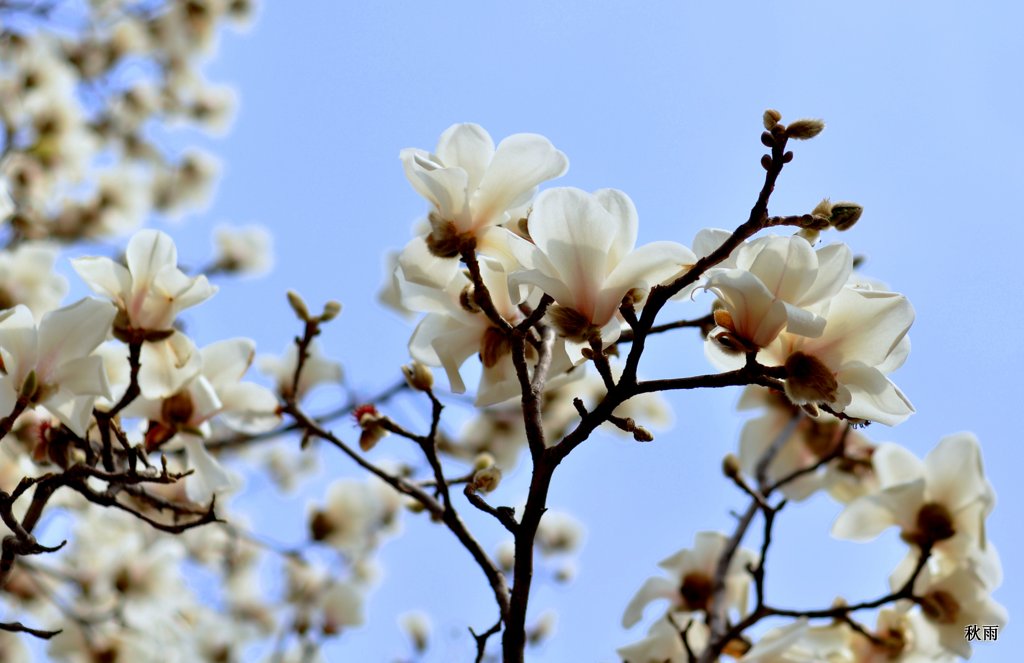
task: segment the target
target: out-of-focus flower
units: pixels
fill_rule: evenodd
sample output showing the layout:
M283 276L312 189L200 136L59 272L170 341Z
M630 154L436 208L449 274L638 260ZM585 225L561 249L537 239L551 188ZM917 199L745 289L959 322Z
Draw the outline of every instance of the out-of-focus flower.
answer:
M37 321L42 318L43 314L56 308L67 291L68 287L67 279L53 271L58 252L56 247L48 244L31 242L22 244L12 249L0 251L0 310L11 308L18 304L25 304L32 312Z
M268 230L261 226L250 226L234 228L223 226L215 230L215 244L216 252L213 265L224 272L258 275L268 272L273 265L272 239Z
M110 397L110 390L101 359L90 354L104 339L109 332L116 310L107 302L86 298L74 304L45 314L37 327L28 308L21 305L0 314L0 365L5 373L0 377L0 413L11 413L20 395L28 398L29 405L41 405L79 436L85 435L94 402L98 396Z
M653 600L664 598L670 601L671 610L702 611L712 609L714 581L717 564L727 544L727 538L723 533L706 531L696 533L694 549L684 549L659 563L660 567L669 573L670 578L658 577L649 578L629 603L623 616L622 623L627 629L641 620L645 606ZM757 554L742 548L737 550L731 561L725 580L725 600L727 609L736 609L741 615L746 613L750 574L746 567L757 562Z

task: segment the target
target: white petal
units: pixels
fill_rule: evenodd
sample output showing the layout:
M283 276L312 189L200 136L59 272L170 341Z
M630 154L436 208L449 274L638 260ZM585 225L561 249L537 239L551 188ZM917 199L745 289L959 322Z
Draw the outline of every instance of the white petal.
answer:
M206 346L200 352L202 364L202 373L209 381L217 389L238 383L245 374L252 362L255 355L255 342L247 338L236 338L216 342Z
M609 256L609 264L616 265L629 253L633 250L636 242L639 221L637 211L633 202L624 192L616 189L602 189L594 192L594 196L601 205L618 224L618 229L615 235L615 241L612 245Z
M903 446L892 443L881 443L872 454L872 464L881 487L888 487L925 478L925 465L911 452Z
M843 407L842 411L849 416L874 421L891 426L898 424L907 419L915 410L903 393L877 369L861 365L846 366L836 373L836 379L850 392L851 402Z
M110 332L116 309L110 302L89 298L85 298L73 304L50 312L44 315L39 328L39 345L40 365L44 364L51 369L55 369L64 363L87 355L106 339Z
M804 292L800 298L792 303L807 306L827 299L838 293L848 279L852 271L852 253L847 245L839 243L829 245L816 251L818 266L816 276L812 286Z
M477 189L494 154L495 148L491 136L479 125L471 123L453 124L440 137L435 154L446 167L460 166L467 174L468 178L467 187L471 192Z
M198 374L201 368L201 361L199 353L190 339L180 332L176 332L167 339L159 342L142 344L140 359L141 364L138 381L143 396L152 399L166 398L176 392L189 380Z
M191 501L199 503L207 503L217 492L230 488L233 482L227 472L220 464L207 450L202 440L194 435L180 435L188 456L190 466L196 471L185 479L186 494Z
M474 226L478 228L502 221L497 216L503 213L510 205L543 182L564 174L568 167L568 161L565 155L554 147L547 138L534 134L515 134L501 141L498 146L473 200Z
M133 285L136 290L147 287L153 280L158 272L166 266L176 267L177 261L177 254L174 242L166 233L150 229L144 229L135 234L129 242L125 254L127 266L133 280Z
M108 296L116 303L123 306L131 290L132 278L127 268L106 257L84 257L71 260L71 264L75 270L94 292Z
M628 604L622 619L622 627L630 628L642 619L645 607L652 601L662 598L671 599L678 595L678 591L674 582L662 577L653 577L647 579Z
M817 272L817 258L811 246L802 238L794 236L789 237L769 236L757 240L742 248L738 254L737 263L741 268L745 267L757 277L776 298L791 302L796 301L814 282Z

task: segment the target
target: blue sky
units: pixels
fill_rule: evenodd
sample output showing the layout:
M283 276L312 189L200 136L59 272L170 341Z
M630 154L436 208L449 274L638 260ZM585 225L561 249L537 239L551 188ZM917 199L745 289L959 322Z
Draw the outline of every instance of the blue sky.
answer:
M821 117L829 126L815 141L798 144L772 201L774 213L806 213L823 196L857 201L866 207L862 222L841 238L868 259L863 271L908 295L917 310L910 360L893 376L919 412L899 428L869 427L872 440L900 442L922 455L947 433L973 429L982 441L985 463L999 500L988 529L1002 554L1007 580L995 595L1011 611L1011 624L975 660L1004 661L1022 644L1013 621L1024 601L1017 560L1022 559L1019 405L1023 372L1020 256L1024 227L1018 198L1024 179L1024 134L1020 127L1023 8L1017 3L900 2L818 3L532 2L338 3L266 2L250 32L225 39L209 70L212 79L236 86L241 102L231 134L210 144L225 164L219 191L210 209L170 229L194 264L206 255L213 222L264 223L275 232L278 265L269 277L229 284L193 318L191 329L201 343L242 334L256 339L262 352L278 352L298 330L282 295L294 287L312 303L339 298L346 310L323 336L328 352L343 361L351 384L369 391L390 383L405 360L410 327L375 304L384 250L404 245L411 225L427 208L405 181L397 156L402 147L430 147L452 122L478 121L497 139L522 131L542 133L570 157L570 171L558 183L589 189L619 187L632 197L640 212L640 243L666 238L689 244L700 227L732 227L744 220L760 185L760 115L766 107L778 108L786 118ZM539 661L612 661L615 648L642 635L619 628L622 608L660 559L691 543L694 531L727 527L742 498L717 472L721 457L734 448L741 421L734 411L738 391L673 396L677 426L648 445L598 437L579 448L557 472L550 505L576 513L589 527L576 581L565 587L541 582L531 606L560 612L558 633L534 658ZM404 652L394 614L417 607L434 614L438 644L432 660L462 660L471 645L464 627L487 628L496 614L482 576L447 533L408 517L404 536L383 546L384 578L369 600L369 625L342 638L334 652L345 660L389 660ZM904 550L893 535L868 546L831 540L827 532L839 506L822 497L783 512L769 570L769 590L786 606L824 607L838 594L854 599L876 596ZM695 333L658 339L645 363L647 375L686 375L709 371ZM285 540L298 535L296 514L311 497L299 497L254 520L264 533ZM521 467L494 497L512 505L522 500L527 472ZM313 489L355 469L333 458ZM472 519L489 547L502 537L492 521Z

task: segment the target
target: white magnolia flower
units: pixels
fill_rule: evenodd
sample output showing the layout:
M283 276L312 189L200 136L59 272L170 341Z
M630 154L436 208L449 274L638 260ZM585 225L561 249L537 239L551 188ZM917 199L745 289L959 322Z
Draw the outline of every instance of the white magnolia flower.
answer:
M910 343L906 335L914 319L914 311L907 298L900 294L846 287L816 311L827 320L823 333L815 338L783 332L756 356L764 364L785 366L787 370L785 389L790 401L797 405L822 403L852 418L876 421L888 425L899 424L915 411L910 402L886 375L902 365L909 353ZM743 353L725 352L720 344L710 339L704 344L708 358L721 368L732 369L743 366Z
M174 393L199 370L199 359L190 340L171 326L180 311L203 302L214 294L218 288L209 284L205 276L190 277L177 268L177 252L173 240L165 233L147 229L136 233L128 243L126 254L127 268L106 257L88 257L72 260L73 267L94 291L109 296L119 310L114 326L115 335L127 341L142 340L139 384L143 395L149 399L163 398Z
M664 598L669 599L672 610L701 611L712 609L714 580L718 562L727 544L727 538L723 533L706 531L696 533L694 548L681 550L658 564L669 573L669 578L654 577L647 580L628 605L622 619L623 626L629 628L641 620L645 606L653 600ZM727 609L736 609L741 615L746 613L750 574L746 567L756 562L758 557L754 552L741 548L734 554L725 578L725 599Z
M402 502L400 495L381 481L374 479L363 481L352 479L342 479L334 482L328 489L325 504L322 509L314 509L310 518L310 525L314 539L326 542L342 552L352 560L364 558L376 548L382 536L396 530Z
M677 243L661 241L635 248L638 220L633 202L621 191L606 189L591 194L575 188L556 188L538 195L529 218L531 243L506 232L510 248L526 270L511 275L511 283L535 285L556 301L548 313L562 334L573 343L571 351L577 361L584 343L600 338L606 346L618 338L622 322L618 309L626 296L639 307L650 288L677 275L697 260L691 250Z
M787 626L770 630L740 659L740 663L857 663L853 648L860 636L849 625L838 621L830 625L813 627L809 626L806 618L802 618Z
M646 637L635 643L615 650L625 663L687 663L690 659L681 633L686 630L686 643L694 654L699 655L705 649L710 638L710 630L704 622L694 619L694 615L684 612L669 612L666 616L656 621L650 628Z
M79 436L85 435L96 398L111 396L102 359L90 354L107 337L116 312L108 302L87 298L74 304L45 314L37 327L29 309L21 305L0 314L0 402L0 412L4 417L13 410L20 395L28 396L30 405L41 405Z
M466 238L475 238L480 243L489 229L499 224L517 220L539 184L564 174L568 166L567 158L542 136L534 134L515 134L505 139L495 148L490 136L479 124L454 124L442 134L434 155L419 149L407 148L400 155L407 177L415 189L432 203L434 208L430 216L431 231L427 240L436 255L453 256L458 253L458 244Z
M0 310L10 308L18 304L24 304L31 310L37 321L41 319L43 314L56 308L67 291L68 285L66 278L53 272L58 252L57 247L44 243L28 242L11 249L0 251Z
M279 421L277 397L269 390L256 384L241 381L254 356L254 342L241 338L218 342L205 347L201 352L202 371L175 393L163 399L136 398L124 411L125 415L145 418L149 423L146 438L147 447L154 450L177 435L187 451L190 465L197 471L185 479L188 498L196 502L205 502L215 493L233 486L230 477L215 458L206 450L202 440L210 435L210 420L217 415L232 429L247 433L259 433L272 429Z
M969 549L976 546L985 547L984 520L994 506L994 493L983 472L979 446L975 437L967 432L944 437L922 462L905 448L889 443L879 445L873 455L874 468L880 483L879 492L854 500L838 517L833 527L833 535L840 538L864 541L873 539L890 526L900 526L902 539L922 547L932 547L933 552L960 558Z
M254 275L260 275L270 270L273 264L272 239L268 230L261 226L250 226L234 228L222 226L215 229L215 241L216 255L213 263L220 269L229 272L239 272Z
M724 313L716 313L716 320L721 328L711 333L708 339L717 339L723 332L731 340L751 349L766 347L784 328L793 334L811 337L819 337L825 327L825 319L809 308L832 297L844 286L852 270L852 254L845 244L829 245L816 251L801 237L766 236L742 245L734 251L735 269L716 269L708 276L705 288L716 293L724 305Z
M923 548L929 551L926 569L934 579L945 577L967 567L993 589L1002 582L1002 568L997 550L985 536L985 519L994 506L994 492L982 473L979 445L972 434L962 433L944 438L928 455L923 463L905 449L893 444L879 445L872 460L880 485L879 491L859 498L850 503L834 524L833 533L836 537L869 541L890 525L899 526L903 540L914 545L889 578L894 590L904 584L918 564Z
M104 257L85 257L72 260L73 267L93 290L112 299L123 316L118 322L125 331L161 332L171 330L175 319L180 311L203 302L214 294L218 288L209 284L205 276L189 277L177 267L177 251L172 239L163 232L147 229L135 234L128 243L125 256L127 267Z
M740 468L749 476L754 476L761 459L790 424L795 416L800 418L789 437L778 450L767 468L767 479L773 483L815 466L825 457L836 451L841 441L843 445L843 458L829 462L823 471L803 474L783 485L780 489L787 499L801 501L820 489L826 489L834 498L845 503L854 497L869 492L876 485L870 462L874 446L856 430L844 430L848 425L825 412L814 418L807 417L780 392L750 385L744 392L739 405L740 409L762 406L766 409L761 416L748 420L741 431L739 449Z
M480 408L520 396L521 390L513 360L511 342L472 301L472 282L460 269L446 270L442 273L451 279L440 289L424 284L428 275L414 272L400 261L401 285L404 305L428 313L419 323L410 339L409 350L413 358L429 366L441 366L445 369L453 392L462 394L467 389L459 369L471 355L479 355L483 367L475 401ZM519 299L510 292L505 271L492 262L482 262L480 266L481 278L499 315L513 325L524 317L518 306ZM553 347L549 377L556 378L571 367L564 343L557 339ZM535 348L527 343L526 356L528 366L535 366L537 356ZM432 258L436 262L455 267L455 261ZM407 275L411 273L417 281L411 281ZM536 305L539 295L530 302Z
M965 627L972 625L986 625L1000 628L1006 625L1008 618L1006 609L990 597L985 583L969 566L963 566L951 574L940 579L934 577L926 567L914 584L914 594L918 601L925 621L934 631L942 648L958 656L965 658L971 658L971 644L965 636Z
M294 342L288 344L281 357L262 355L256 360L259 370L274 380L279 394L286 398L292 395L298 401L314 388L322 384L336 384L342 381L343 375L340 363L327 359L322 353L319 343L314 340L307 348L308 355L294 394L292 389L298 360L298 349Z

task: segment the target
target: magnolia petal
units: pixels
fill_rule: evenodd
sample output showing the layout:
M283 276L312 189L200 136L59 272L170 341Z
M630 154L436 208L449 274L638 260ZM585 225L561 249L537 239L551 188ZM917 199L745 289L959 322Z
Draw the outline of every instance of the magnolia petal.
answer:
M566 172L568 165L567 157L555 148L548 139L540 135L523 133L510 136L500 142L473 198L474 226L479 228L502 221L497 216L501 214L520 198L543 182L560 176Z
M792 334L813 338L821 336L824 331L827 322L826 319L809 311L786 302L781 302L786 310L787 320L786 331Z
M869 541L877 537L883 531L896 523L893 513L872 494L855 500L846 506L834 522L831 533L835 538L857 541Z
M131 290L132 278L127 268L106 257L84 257L71 260L72 267L94 292L110 297L115 303L124 306L123 296Z
M951 511L956 512L987 494L987 482L984 475L980 447L977 439L972 433L964 432L942 438L939 442L927 455L924 462L924 470L927 476L929 492L932 499L940 499Z
M821 347L821 351L810 350L828 365L839 366L856 360L870 366L880 365L898 346L914 321L914 310L905 296L893 293L844 288L832 299L827 317L828 321L824 334L809 347Z
M847 282L852 271L853 256L849 247L841 243L826 246L816 251L818 265L815 279L812 286L805 291L795 303L806 306L828 299L838 293Z
M746 245L739 250L737 257L737 264L740 268L744 267L758 277L775 298L790 302L796 301L814 284L818 265L817 256L807 241L797 236L784 237L778 236L767 236Z
M199 375L187 385L188 394L192 402L192 413L189 419L189 424L197 426L206 422L220 411L223 405L214 387L205 376Z
M32 312L24 305L20 304L4 313L0 321L0 357L3 361L7 375L15 380L17 390L31 371L35 369L39 357L38 350L38 334Z
M98 356L86 356L66 362L60 366L53 376L54 383L76 395L100 396L110 399L112 395L102 358Z
M469 221L466 197L467 193L468 175L464 169L457 167L441 167L415 154L411 154L406 159L407 151L403 150L403 162L407 177L417 191L431 202L443 220L453 222L461 232L469 231Z
M657 241L640 247L624 256L605 279L600 298L600 305L596 314L595 324L602 324L599 320L611 316L618 307L624 295L632 288L644 288L658 284L679 273L684 266L693 264L696 260L694 253L688 248L678 243L667 241Z
M231 488L233 484L229 474L209 452L200 438L192 435L180 435L188 456L189 464L195 471L185 479L186 494L191 501L198 503L205 503L210 501L216 493Z
M617 264L625 258L634 248L636 241L639 221L637 211L633 202L625 193L619 190L610 188L595 191L593 195L601 205L617 223L618 229L614 234L615 240L610 248L609 257L609 264Z
M850 417L874 421L891 426L901 423L916 411L902 392L877 369L869 366L854 365L845 367L836 373L837 380L850 392L851 402L841 410Z
M430 252L424 237L416 237L408 243L401 253L398 258L399 276L406 282L438 290L445 288L457 275L459 271L459 264L458 260L437 257Z
M472 123L453 124L440 137L436 151L437 158L447 167L460 167L468 174L467 189L473 191L477 189L494 155L495 148L491 135L479 125Z
M40 404L56 417L79 437L84 437L91 419L93 407L96 397L92 395L78 395L68 389L60 388Z
M64 363L89 354L101 343L105 340L110 332L116 309L110 302L89 298L85 298L73 304L50 312L44 315L39 327L39 361L54 369Z
M652 601L663 598L672 600L678 595L678 590L674 582L662 577L653 577L647 579L628 604L622 618L622 627L630 628L642 619L645 607Z
M878 445L871 457L873 467L880 484L883 488L918 480L924 478L926 472L924 463L905 447L892 443L883 443Z
M692 247L695 254L698 258L703 258L709 255L721 247L728 240L732 233L726 230L709 228L700 230L695 236ZM734 250L731 256L718 263L716 267L725 268L735 268L735 257L736 251Z
M201 358L192 341L185 335L177 331L164 341L143 343L140 355L140 369L138 381L142 395L150 399L162 399L176 392L189 380L196 376L201 368Z
M5 375L0 375L0 419L7 417L14 409L18 396L18 387L21 385L16 385L15 381L12 377Z
M159 271L167 266L176 268L177 262L177 253L175 245L170 236L163 232L151 229L143 229L135 234L130 240L126 249L125 258L127 266L132 278L133 285L136 290L147 288L153 281Z
M276 395L266 387L249 382L242 382L226 386L218 392L223 408L220 415L226 425L236 431L248 434L257 434L272 430L280 423L281 417L277 412L279 405Z
M732 316L732 320L736 333L760 347L764 347L777 337L787 324L788 318L785 304L777 300L756 275L744 270L728 270L714 274L708 278L706 288L712 290L722 298Z
M216 389L236 384L245 374L251 365L255 355L255 342L247 338L234 338L213 343L201 349L202 373Z

